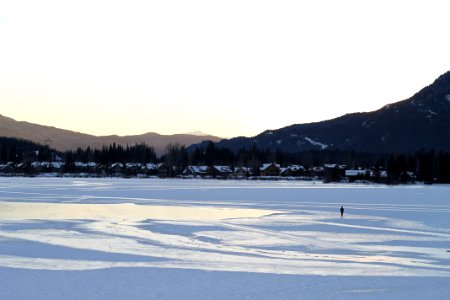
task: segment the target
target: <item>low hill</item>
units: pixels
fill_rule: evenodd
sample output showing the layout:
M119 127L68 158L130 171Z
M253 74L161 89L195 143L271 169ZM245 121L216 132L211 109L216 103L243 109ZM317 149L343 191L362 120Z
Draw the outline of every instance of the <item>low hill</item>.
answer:
M53 148L60 151L73 150L77 149L78 147L85 148L89 146L92 148L100 148L105 145L109 145L114 143L124 145L132 145L136 143L145 143L150 146L154 147L156 154L161 155L164 151L165 147L169 144L173 144L177 143L188 146L192 144L198 143L206 139L217 142L221 139L215 136L205 135L202 136L190 134L161 135L156 133L149 132L141 135L123 136L112 135L110 136L97 136L61 129L54 127L40 125L22 121L17 121L11 118L0 115L0 136L18 138L35 142L41 144L47 144Z

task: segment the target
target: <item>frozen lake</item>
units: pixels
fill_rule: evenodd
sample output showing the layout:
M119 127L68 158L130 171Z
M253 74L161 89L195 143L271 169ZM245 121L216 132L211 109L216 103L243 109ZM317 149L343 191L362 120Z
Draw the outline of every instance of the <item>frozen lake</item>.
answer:
M135 179L0 178L0 299L297 299L447 299L450 292L450 186L399 186L332 184L292 181L244 181ZM340 218L339 209L343 205L345 209L344 217Z

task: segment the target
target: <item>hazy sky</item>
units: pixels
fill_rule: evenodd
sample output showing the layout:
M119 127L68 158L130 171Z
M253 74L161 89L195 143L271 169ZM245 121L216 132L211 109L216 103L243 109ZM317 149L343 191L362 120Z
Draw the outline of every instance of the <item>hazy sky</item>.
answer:
M266 129L273 129L293 124L324 120L350 112L375 110L388 103L406 99L450 68L450 1L343 0L285 1L210 0L200 1L129 1L0 0L0 114L21 120L99 135L112 134L129 135L152 131L164 134L181 133L199 130L224 137L258 134Z

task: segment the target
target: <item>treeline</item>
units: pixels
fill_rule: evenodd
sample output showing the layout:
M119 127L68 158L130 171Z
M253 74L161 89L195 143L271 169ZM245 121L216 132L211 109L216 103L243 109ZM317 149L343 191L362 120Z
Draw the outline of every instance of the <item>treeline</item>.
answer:
M139 163L144 164L157 162L157 157L154 148L149 146L144 143L124 146L114 143L108 147L103 145L102 149L92 149L89 147L86 149L79 148L75 151L68 151L64 153L64 160L66 164L72 164L75 162L95 162L101 164L108 165L114 163Z
M57 151L52 150L47 146L42 145L25 140L21 139L5 137L0 137L0 163L12 162L17 164L26 161L31 161L36 160L41 161L45 161L50 159L53 153L57 153Z
M270 162L275 162L283 167L294 164L304 166L307 170L326 164L334 164L345 165L347 169L363 169L370 170L377 174L387 173L387 183L398 183L416 180L428 183L450 183L450 153L431 150L427 151L423 150L412 154L383 154L359 153L352 151L327 150L290 153L279 150L261 149L254 145L250 149L244 148L234 152L226 148L218 147L212 142L205 143L203 147L195 147L187 148L183 145L175 144L168 145L164 154L158 158L154 148L143 143L130 146L125 146L114 144L97 149L87 148L74 151L60 152L50 149L49 147L18 139L0 137L0 163L4 164L10 162L15 164L24 163L31 163L35 161L59 161L64 163L64 170L68 172L75 170L75 162L94 162L105 166L109 166L115 163L154 164L163 164L167 170L167 176L176 176L181 174L186 167L191 165L200 166L226 165L232 168L241 167L247 167L253 170L256 176L261 165Z
M171 150L179 160L178 164L199 165L216 165L245 166L255 168L260 166L264 163L275 162L283 166L295 164L310 168L316 166L334 163L347 165L350 169L359 167L368 168L377 165L385 167L387 161L388 155L384 154L359 153L352 151L326 150L321 150L292 153L279 150L273 151L269 149L261 149L254 145L249 149L243 147L235 153L226 148L216 147L214 143L210 142L204 147L197 147L188 151L180 148ZM189 154L178 154L184 151L189 152Z
M438 152L434 150L428 151L423 150L411 155L397 154L391 154L388 159L386 165L386 169L391 183L404 182L408 180L408 173L414 173L416 181L422 181L426 183L431 183L435 182L440 183L450 183L450 153Z

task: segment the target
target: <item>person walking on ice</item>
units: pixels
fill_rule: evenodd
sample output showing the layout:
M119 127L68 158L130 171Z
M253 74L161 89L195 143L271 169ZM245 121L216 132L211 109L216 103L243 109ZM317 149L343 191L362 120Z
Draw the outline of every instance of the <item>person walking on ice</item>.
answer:
M342 205L340 209L341 218L342 218L344 213L344 209Z

